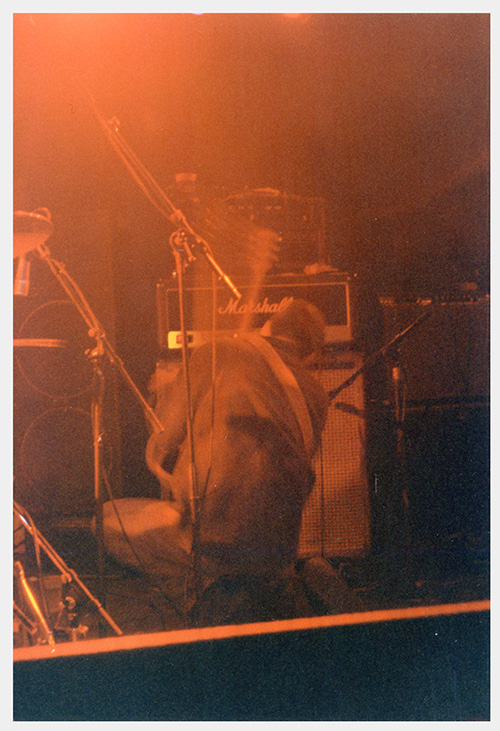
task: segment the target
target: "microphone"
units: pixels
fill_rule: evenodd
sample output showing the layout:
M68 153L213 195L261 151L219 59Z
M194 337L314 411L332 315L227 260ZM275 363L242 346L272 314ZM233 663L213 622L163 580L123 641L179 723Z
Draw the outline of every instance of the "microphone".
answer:
M13 258L24 257L30 252L42 246L52 233L53 229L50 211L46 208L38 208L32 213L21 211L14 211L13 230Z
M14 286L13 291L14 295L28 296L30 284L30 269L31 263L26 256L20 256L18 262L14 282Z

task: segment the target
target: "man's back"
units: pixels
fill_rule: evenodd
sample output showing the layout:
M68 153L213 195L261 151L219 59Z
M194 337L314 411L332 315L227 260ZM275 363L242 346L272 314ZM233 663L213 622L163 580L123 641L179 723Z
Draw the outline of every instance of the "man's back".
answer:
M298 422L284 386L278 379L264 356L244 338L219 340L216 344L214 361L212 345L205 345L192 355L189 366L193 409L193 435L196 482L194 486L199 516L200 554L212 560L214 570L226 573L245 571L255 574L272 573L284 567L294 558L302 509L314 479ZM313 376L303 368L290 350L275 343L277 350L300 384L311 418L315 442L317 443L326 417L326 399L323 391ZM190 447L185 440L172 475L171 485L174 497L188 511L190 494ZM160 418L166 418L173 399L178 399L177 389L185 389L181 374L168 399L159 409Z

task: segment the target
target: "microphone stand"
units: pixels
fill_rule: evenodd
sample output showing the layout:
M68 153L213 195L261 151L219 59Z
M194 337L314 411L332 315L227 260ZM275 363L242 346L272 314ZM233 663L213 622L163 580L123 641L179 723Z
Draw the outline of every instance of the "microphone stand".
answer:
M387 343L379 349L375 351L366 358L360 368L356 370L353 374L335 389L328 391L329 400L334 400L340 392L352 384L359 376L363 372L376 361L379 357L384 356L393 349L416 327L429 317L430 313L425 313L398 334Z
M199 498L196 480L196 471L192 425L192 409L187 350L187 335L185 323L183 274L185 269L196 260L199 254L203 256L214 273L225 285L237 300L241 299L241 294L229 277L218 264L207 241L198 234L187 221L185 215L177 209L121 135L119 131L120 123L115 117L108 121L100 113L93 99L89 93L91 105L95 115L110 143L140 188L153 205L176 229L170 237L169 242L175 260L178 288L183 365L187 400L186 424L190 458L190 499L193 534L193 563L195 594L197 596L199 582L197 545L199 528L198 504Z
M401 486L400 490L403 504L403 534L405 541L405 547L407 552L411 544L411 535L409 517L409 506L408 489L406 467L406 457L404 435L404 426L406 411L406 381L400 349L396 347L391 348L389 356L392 361L391 366L391 373L393 390L396 436L396 461L398 482Z
M404 435L405 405L406 394L405 389L406 384L399 345L414 329L430 316L430 312L426 312L399 333L386 344L370 355L352 375L336 388L327 393L332 402L342 390L349 386L376 360L382 356L390 358L392 362L391 367L391 373L395 416L396 442L395 452L396 458L396 474L399 486L402 504L402 539L406 562L406 580L409 572L409 549L411 545L411 535L409 515L409 504Z
M101 601L105 602L104 577L105 553L103 527L103 504L104 500L102 455L103 451L103 404L105 389L104 364L105 356L114 367L116 367L141 405L153 431L158 433L164 430L162 424L135 384L110 342L102 326L82 292L63 264L52 257L46 244L40 244L37 249L40 256L48 265L52 272L72 301L89 329L89 336L95 339L95 348L87 354L93 364L95 380L91 407L94 461L94 489L97 556L98 593Z

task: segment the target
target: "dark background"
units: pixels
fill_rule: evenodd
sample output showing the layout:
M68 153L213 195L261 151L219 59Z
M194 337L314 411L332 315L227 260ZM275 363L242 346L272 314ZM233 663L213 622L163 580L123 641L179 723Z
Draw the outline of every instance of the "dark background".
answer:
M51 211L55 230L48 242L53 255L64 262L92 305L143 394L158 357L155 284L173 271L174 263L168 242L173 227L152 207L110 146L88 101L92 97L105 119L118 118L123 137L162 188L169 189L177 172L195 172L202 186L228 194L264 187L300 196L324 198L326 209L326 244L331 265L358 275L371 295L414 300L425 296L453 300L470 291L483 296L489 291L489 16L485 14L315 14L294 18L278 14L14 14L14 209L30 211L44 205ZM129 492L153 489L142 464L146 434L139 408L110 375L121 401L120 427L127 436L123 478ZM15 304L15 327L19 329L39 302L57 298L57 287L42 271L43 263L34 261L29 301Z
M484 287L488 278L489 122L489 17L484 14L315 14L298 19L276 14L50 14L14 15L14 209L32 210L41 204L50 208L56 226L52 244L68 258L89 261L96 242L124 231L143 261L143 280L160 275L154 255L164 248L170 229L143 196L105 139L88 102L91 94L104 118L118 117L122 135L160 185L167 189L177 172L195 172L204 185L222 187L229 193L263 186L296 195L324 197L328 209L327 240L333 265L353 271L366 270L381 291L398 287L449 289L464 281L479 280ZM116 299L132 295L125 282L117 281ZM98 278L104 261L93 259L90 279ZM112 231L105 231L100 217L108 220ZM166 254L167 273L173 265Z

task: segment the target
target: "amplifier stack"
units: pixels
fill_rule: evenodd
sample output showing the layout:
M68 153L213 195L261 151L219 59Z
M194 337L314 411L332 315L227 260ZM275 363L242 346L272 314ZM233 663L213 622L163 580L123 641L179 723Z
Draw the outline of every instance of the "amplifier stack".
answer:
M302 298L316 305L326 318L326 357L316 374L328 392L337 388L361 367L362 355L354 349L356 334L355 280L344 272L326 272L318 275L292 274L268 276L258 291L247 281L234 282L242 295L241 300L234 299L229 291L220 285L214 290L208 285L188 285L185 290L186 326L189 346L195 347L212 339L211 318L215 310L216 334L230 335L239 329L244 318L251 317L251 329L260 329L269 318L292 298ZM299 558L363 556L370 548L370 515L366 458L366 439L364 382L361 375L331 404L325 428L314 466L317 478L304 512L299 543ZM158 333L160 349L172 359L180 356L181 340L178 289L161 281L158 285Z
M195 347L211 339L214 326L218 334L231 335L242 327L243 322L247 321L249 329L260 329L271 316L293 298L303 298L315 305L321 310L326 320L326 340L328 344L343 346L350 344L353 339L352 291L354 282L348 274L339 272L328 272L317 275L291 274L268 276L258 288L250 281L235 279L235 284L242 296L240 300L236 299L228 289L219 284L214 288L207 282L187 281L184 294L186 325L189 346ZM179 301L178 288L172 283L160 281L157 286L158 336L160 351L174 351L181 348Z

